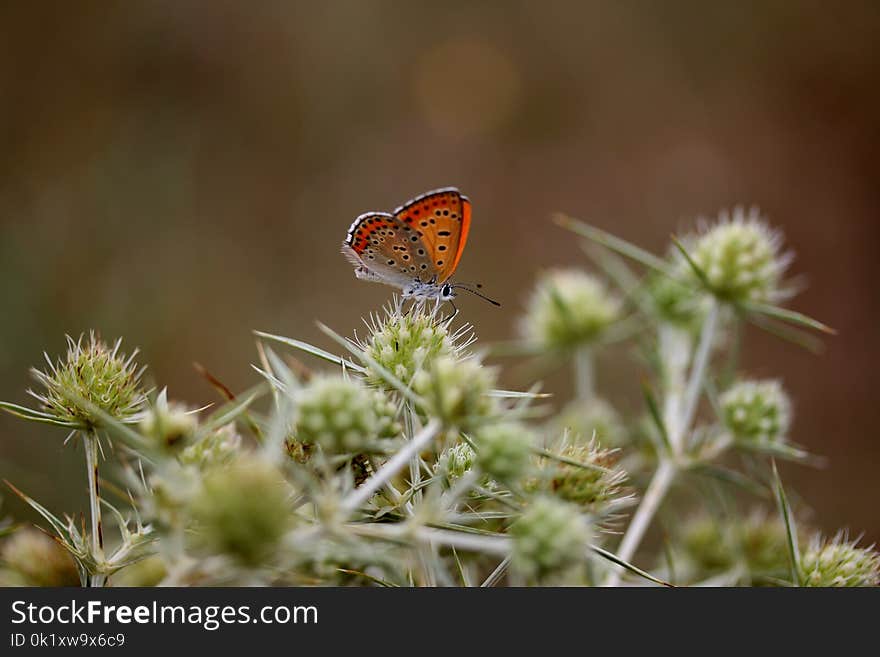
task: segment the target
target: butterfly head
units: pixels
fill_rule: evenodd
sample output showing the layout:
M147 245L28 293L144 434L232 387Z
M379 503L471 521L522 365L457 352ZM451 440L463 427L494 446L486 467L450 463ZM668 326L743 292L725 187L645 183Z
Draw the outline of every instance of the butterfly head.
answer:
M440 286L439 297L442 301L449 301L453 299L457 296L454 287L449 283L445 283Z
M439 283L433 281L423 282L417 278L409 285L403 288L402 294L404 298L411 298L417 300L431 300L450 301L457 296L455 286L449 282Z

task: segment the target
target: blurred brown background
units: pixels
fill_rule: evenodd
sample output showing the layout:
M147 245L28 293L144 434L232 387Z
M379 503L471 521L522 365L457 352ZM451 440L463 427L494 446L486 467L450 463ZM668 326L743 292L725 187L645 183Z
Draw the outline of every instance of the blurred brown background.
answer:
M585 262L572 238L548 222L550 212L562 209L654 250L662 250L671 232L738 202L760 204L798 255L792 273L809 275L809 287L792 304L840 330L818 357L761 333L749 333L749 371L758 376L781 376L796 400L795 439L831 459L826 470L787 467L784 476L816 510L816 521L830 531L843 526L880 540L880 442L877 435L880 304L876 288L880 181L880 4L873 2L455 2L156 2L2 3L0 12L0 399L24 402L28 367L63 349L63 335L93 328L141 347L153 378L193 404L215 398L190 365L197 359L236 389L254 383L252 328L328 343L313 325L317 318L347 334L388 297L391 289L358 282L337 250L351 219L367 209L389 209L426 189L455 184L473 198L476 218L459 278L480 281L505 304L500 311L469 297L460 304L484 341L510 338L533 276L543 267ZM82 451L61 447L63 431L31 425L0 415L0 473L58 511L83 509ZM638 365L605 359L599 379L612 392L639 378ZM4 510L25 518L21 505L5 494ZM548 387L564 393L567 379L556 375ZM623 408L638 409L638 398L616 397Z

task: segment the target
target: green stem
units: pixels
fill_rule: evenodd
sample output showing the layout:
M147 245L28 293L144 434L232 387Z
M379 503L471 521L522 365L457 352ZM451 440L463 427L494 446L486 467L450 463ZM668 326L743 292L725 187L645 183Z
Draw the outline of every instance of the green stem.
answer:
M409 475L410 484L414 492L412 496L412 501L416 504L420 503L422 499L422 492L420 488L421 478L421 471L420 454L416 452L411 459L409 465L410 477ZM415 427L416 425L415 412L410 401L406 401L404 410L406 435L408 439L412 439L416 435Z
M679 472L675 460L684 453L684 441L690 430L695 417L716 331L719 318L719 304L713 300L712 305L705 319L683 399L674 405L680 407L680 415L668 430L673 454L663 457L621 542L618 556L625 561L630 561L638 548L657 510ZM621 571L617 569L609 575L607 582L608 586L616 586L620 582Z
M656 512L675 478L677 471L672 461L666 459L660 463L625 534L618 551L617 556L624 561L631 561L647 530ZM616 568L609 576L606 585L611 586L618 586L623 570Z
M487 577L479 587L493 587L504 576L508 569L510 564L511 558L510 556L506 556L492 572Z
M687 373L692 353L692 340L688 332L672 325L664 323L659 327L659 352L662 358L664 399L662 417L667 436L676 436L680 434L679 424L682 419L683 400L686 387Z
M97 435L92 431L83 433L86 458L86 464L89 494L91 529L91 539L92 557L97 564L102 564L104 560L103 534L98 479L98 460L99 448ZM98 573L90 573L88 583L89 587L103 587L107 576Z
M683 441L688 432L695 417L705 379L705 375L712 349L719 317L719 304L713 300L703 325L700 340L694 360L690 377L685 394L681 421L679 425L680 430L677 435L671 436L672 447L680 454L683 446Z
M578 401L583 402L591 401L594 397L595 385L595 372L592 348L588 346L578 348L574 356L575 379L576 397Z

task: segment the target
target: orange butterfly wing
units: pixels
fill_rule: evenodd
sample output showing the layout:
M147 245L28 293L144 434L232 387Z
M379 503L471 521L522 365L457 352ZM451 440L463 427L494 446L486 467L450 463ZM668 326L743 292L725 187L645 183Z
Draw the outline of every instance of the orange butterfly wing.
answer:
M468 199L455 188L443 188L422 195L395 210L394 215L402 224L410 227L420 239L437 283L442 283L453 275L461 259L469 232L471 216L471 205Z
M457 268L463 254L469 234L471 218L471 203L466 197L462 197L462 217L459 241L454 259L447 275L441 279L441 281L451 276Z

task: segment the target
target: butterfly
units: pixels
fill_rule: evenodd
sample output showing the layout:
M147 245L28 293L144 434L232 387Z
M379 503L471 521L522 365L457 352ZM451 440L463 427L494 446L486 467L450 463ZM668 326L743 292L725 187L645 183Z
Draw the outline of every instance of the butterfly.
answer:
M357 217L350 227L342 247L342 254L354 265L356 278L363 280L384 283L401 289L403 299L447 301L452 303L458 289L466 290L496 305L501 305L464 284L452 284L451 278L458 266L467 242L471 221L471 202L454 187L446 187L425 193L407 202L390 213L380 212L367 212Z

